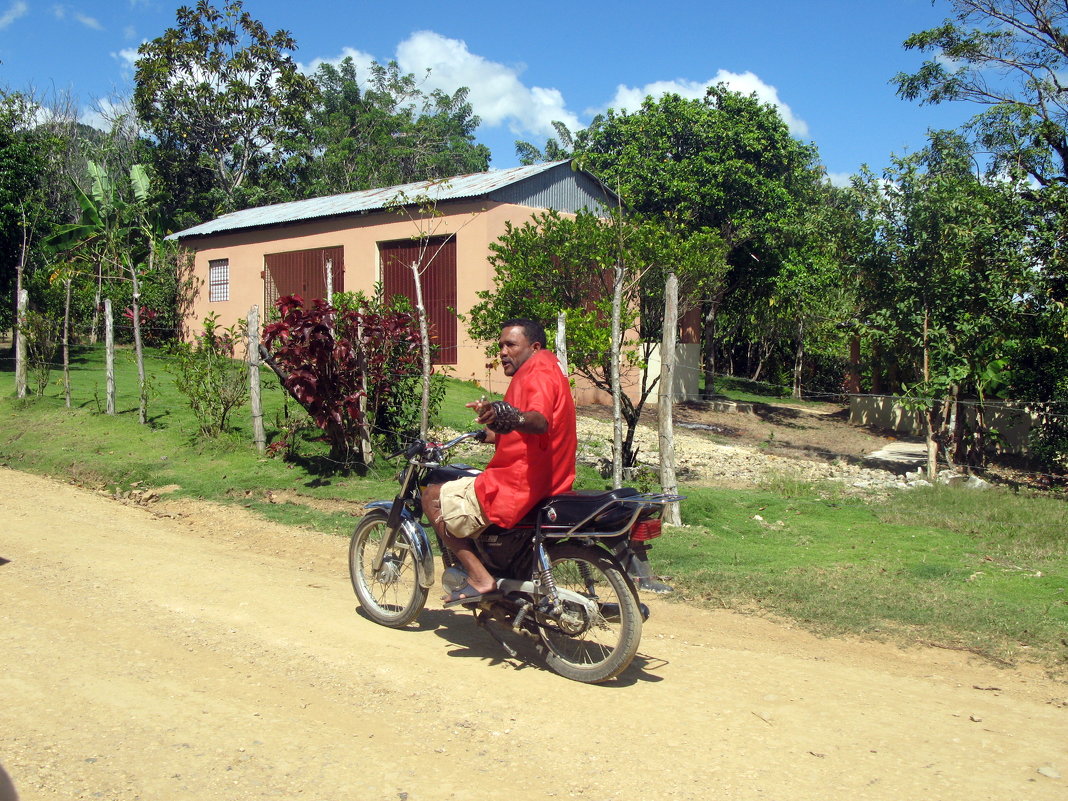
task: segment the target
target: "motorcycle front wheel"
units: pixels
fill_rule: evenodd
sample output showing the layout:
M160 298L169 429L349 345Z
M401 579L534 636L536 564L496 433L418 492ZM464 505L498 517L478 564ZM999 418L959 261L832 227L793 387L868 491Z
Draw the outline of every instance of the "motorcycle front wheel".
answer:
M564 601L565 610L559 619L539 616L541 638L547 651L545 660L553 670L566 678L587 683L600 683L615 677L628 667L637 651L641 639L642 619L637 601L626 578L617 563L597 548L574 545L563 545L548 549L557 588L566 589L584 596L592 601L596 612L591 615L590 606L580 606L573 601Z
M390 536L386 511L376 509L368 513L356 527L350 542L349 558L350 576L355 593L363 610L373 620L382 625L395 628L404 627L416 618L425 605L429 590L419 583L415 555L416 551L406 527L400 526L386 551L382 567L375 572L373 564L383 539Z

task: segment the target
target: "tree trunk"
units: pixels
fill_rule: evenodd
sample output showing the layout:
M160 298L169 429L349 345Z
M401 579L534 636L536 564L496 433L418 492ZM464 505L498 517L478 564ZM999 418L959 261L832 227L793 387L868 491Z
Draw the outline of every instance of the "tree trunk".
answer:
M715 332L718 304L714 302L705 303L705 308L702 318L703 325L702 329L703 351L702 358L703 364L704 386L701 397L707 399L715 397Z
M361 393L358 403L358 408L360 417L359 438L359 445L360 459L364 466L370 466L373 462L373 451L370 433L371 425L367 416L367 400L368 396L367 373L367 364L366 355L363 343L363 328L362 319L365 309L360 308L361 322L358 327L357 334L361 366L360 375Z
M115 359L114 330L111 299L107 298L104 303L105 346L106 354L106 408L107 414L112 415L116 414L115 394Z
M799 321L798 326L797 345L795 351L795 359L793 373L793 385L792 398L800 400L802 397L802 376L804 349L803 328L803 321Z
M678 488L675 464L675 452L673 432L673 412L676 354L678 327L678 281L674 272L668 274L665 286L665 305L661 345L661 368L658 413L660 480L662 491L668 494L677 494ZM662 518L665 522L675 525L682 524L678 503L671 503L665 507Z
M933 399L929 399L925 411L925 439L927 450L927 470L928 480L933 483L937 476L937 442L935 438L936 412ZM922 345L923 349L923 370L924 384L929 390L930 384L930 353L928 343L929 321L929 311L925 308L924 312L923 335Z
M623 485L623 449L621 397L620 365L622 300L623 278L623 264L617 260L615 268L612 303L610 369L611 392L613 401L613 443L612 476L613 486L618 487Z
M555 350L562 372L565 376L569 376L569 367L567 353L566 320L566 312L560 311L557 316L557 325L555 341Z
M27 355L22 328L28 304L28 297L25 305L23 301L23 279L25 259L28 249L28 225L23 207L22 210L22 237L19 258L16 265L16 280L15 303L16 309L15 324L13 333L15 348L17 397L25 397L27 382L27 368L26 361Z
M94 309L91 326L90 337L90 344L96 344L98 340L98 329L102 291L102 274L103 268L102 263L98 265L97 287L94 297Z
M430 381L432 368L429 329L421 282L421 270L419 262L413 262L410 266L412 272L416 295L416 307L419 324L422 361L422 384L420 422L420 437L425 438L429 427L429 413Z

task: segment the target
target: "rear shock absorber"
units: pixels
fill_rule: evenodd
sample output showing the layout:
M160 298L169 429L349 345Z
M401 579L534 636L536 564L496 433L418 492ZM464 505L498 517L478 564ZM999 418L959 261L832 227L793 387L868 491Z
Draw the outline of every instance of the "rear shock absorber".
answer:
M562 608L552 567L548 554L543 545L539 543L536 548L537 572L539 585L545 599L551 607L553 614L559 614Z

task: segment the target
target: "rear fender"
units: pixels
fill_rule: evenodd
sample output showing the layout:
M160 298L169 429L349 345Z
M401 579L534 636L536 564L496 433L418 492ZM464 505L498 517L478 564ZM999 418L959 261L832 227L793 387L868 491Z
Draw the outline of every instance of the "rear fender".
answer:
M420 585L425 588L433 587L435 570L433 553L427 531L414 516L406 506L401 506L401 526L409 536L414 548L413 559L416 565L417 579ZM365 508L382 510L388 515L392 509L393 501L376 501L367 504Z

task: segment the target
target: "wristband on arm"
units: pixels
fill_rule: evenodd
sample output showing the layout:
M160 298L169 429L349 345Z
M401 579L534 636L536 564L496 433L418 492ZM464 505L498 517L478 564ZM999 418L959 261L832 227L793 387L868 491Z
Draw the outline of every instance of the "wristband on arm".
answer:
M502 434L511 432L522 426L525 422L524 415L517 408L506 402L502 401L496 401L491 404L496 411L496 416L493 422L487 425L490 430Z

